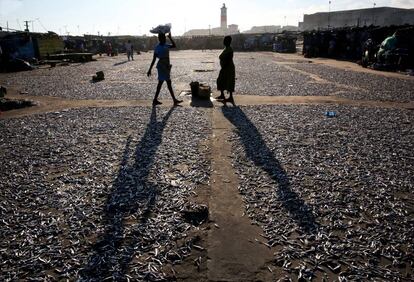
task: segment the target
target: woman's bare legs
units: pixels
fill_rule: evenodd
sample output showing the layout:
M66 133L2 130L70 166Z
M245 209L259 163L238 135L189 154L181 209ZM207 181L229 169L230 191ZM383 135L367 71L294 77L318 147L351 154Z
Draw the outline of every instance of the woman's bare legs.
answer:
M233 92L229 91L230 96L228 96L230 97L224 100L227 102L229 102L233 104L234 106Z
M171 80L167 80L167 86L169 90L170 94L172 97L175 106L176 105L177 105L183 101L181 100L176 99L173 91L172 84ZM158 105L162 104L158 99L160 92L162 86L164 81L159 81L157 87L156 93L153 101L153 105Z
M153 105L158 105L162 104L162 103L158 101L158 97L162 86L164 81L160 80L159 81L157 87L155 96L153 100Z
M177 105L183 101L181 100L176 99L172 86L172 84L171 80L167 80L167 86L171 96L175 105Z
M221 94L217 97L214 99L220 100L224 100L225 98L224 92L225 91L221 90Z

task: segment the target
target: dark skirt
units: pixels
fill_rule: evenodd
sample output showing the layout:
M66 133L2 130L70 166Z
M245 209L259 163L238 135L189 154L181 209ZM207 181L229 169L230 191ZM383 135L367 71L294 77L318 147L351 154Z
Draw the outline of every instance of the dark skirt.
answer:
M157 65L158 76L158 80L161 81L167 81L171 79L170 77L171 69L172 65L158 64L160 65Z
M219 75L217 79L217 89L221 91L225 91L234 92L235 88L235 68L234 63L230 65L221 69Z

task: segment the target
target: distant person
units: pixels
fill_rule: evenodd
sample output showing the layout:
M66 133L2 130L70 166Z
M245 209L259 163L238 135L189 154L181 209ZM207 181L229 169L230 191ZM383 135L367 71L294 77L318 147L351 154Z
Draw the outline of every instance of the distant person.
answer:
M80 50L82 53L85 52L85 45L82 41L80 44Z
M133 46L131 42L131 40L127 40L129 41L125 44L125 47L127 55L128 61L130 61L130 59L134 60L133 53Z
M329 44L328 49L328 57L330 57L330 58L334 57L336 45L336 41L335 37L332 37L329 41L328 46Z
M111 56L112 54L112 45L109 41L106 46L106 48L107 56Z
M4 66L5 60L3 55L3 51L1 45L0 46L0 72Z
M234 53L231 46L232 38L231 36L226 36L223 41L225 47L219 57L221 69L219 75L217 79L217 89L221 91L221 95L216 98L218 100L223 100L226 102L230 102L234 104L233 93L235 89L235 66L233 61L233 57ZM228 99L225 98L224 91L228 91L230 95Z
M392 56L393 58L393 53L397 47L398 39L400 35L400 34L397 30L392 36L388 37L381 43L379 51L377 52L377 56L378 62L388 64L390 63Z
M155 47L154 52L154 56L147 74L148 77L151 76L151 71L157 58L159 59L156 67L158 72L158 83L155 96L153 100L153 106L162 104L158 99L159 94L164 81L166 81L171 96L175 105L177 105L183 101L176 99L173 90L170 75L172 65L170 64L169 49L177 47L172 37L170 32L168 36L172 44L166 44L166 35L163 33L158 34L159 44Z

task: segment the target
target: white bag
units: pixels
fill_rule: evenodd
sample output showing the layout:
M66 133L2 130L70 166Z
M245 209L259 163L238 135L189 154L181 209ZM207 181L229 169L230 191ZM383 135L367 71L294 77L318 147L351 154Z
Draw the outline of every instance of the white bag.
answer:
M170 23L163 25L159 25L156 27L150 30L151 33L157 34L162 33L167 34L165 33L170 33L171 29L171 23Z

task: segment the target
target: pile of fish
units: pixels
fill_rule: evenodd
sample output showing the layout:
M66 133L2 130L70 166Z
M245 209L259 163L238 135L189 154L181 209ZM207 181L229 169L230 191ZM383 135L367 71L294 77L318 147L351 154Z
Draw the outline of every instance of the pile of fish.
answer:
M414 82L410 79L387 77L382 75L352 72L305 61L292 61L275 58L272 53L239 53L235 52L234 59L236 70L236 93L242 95L281 96L323 96L334 95L346 98L368 100L410 101L414 99ZM29 72L0 74L0 80L7 82L6 86L19 86L24 91L31 95L55 96L74 99L151 99L155 92L157 81L157 75L155 67L151 79L146 76L153 54L150 52L141 54L134 62L128 62L124 56L112 57L102 57L97 61L84 64L72 64L68 66L48 69L42 68ZM216 50L204 52L187 50L170 53L172 68L171 76L174 88L177 93L186 89L191 81L198 81L206 83L216 90L216 81L220 68L218 57L221 51ZM91 83L91 77L98 71L104 71L106 80L99 83ZM162 91L162 96L169 97L166 87ZM315 79L314 75L322 79Z
M206 111L186 108L155 108L138 107L74 110L0 121L1 196L0 207L0 281L27 280L36 281L79 280L83 281L124 280L140 280L159 281L174 278L174 264L182 262L190 253L195 239L189 234L197 228L185 215L188 198L194 195L196 186L209 184L210 163L207 157L204 142L209 136L211 126Z
M236 76L236 93L249 95L272 96L327 96L340 91L346 91L347 88L335 85L334 83L321 83L312 79L309 75L289 69L290 64L284 65L277 64L272 54L242 53L235 54ZM306 63L300 63L307 65L314 66L314 64Z
M256 107L224 108L223 113L236 128L231 138L233 142L233 162L240 179L239 190L245 201L247 214L253 223L262 227L265 244L275 252L273 266L286 273L287 280L301 278L307 280L315 278L340 281L359 280L403 281L413 279L414 245L414 208L413 204L414 166L414 145L413 141L414 119L412 111L364 108L313 106L264 106ZM328 118L323 115L327 109L337 112L337 118Z
M73 99L151 99L154 95L157 83L156 72L153 77L148 78L147 73L151 60L150 53L137 57L137 61L129 62L121 56L115 57L103 57L97 61L81 64L71 64L67 66L62 66L54 68L43 68L37 69L29 73L25 72L0 74L0 80L4 80L7 86L17 86L21 90L29 95L42 96L50 96ZM95 83L92 78L99 71L105 72L105 80ZM165 86L165 91L161 92L168 94Z
M123 280L140 280L159 281L175 279L174 265L186 259L194 248L200 249L191 233L208 220L208 206L191 204L189 199L196 195L195 188L208 186L210 179L210 158L207 140L211 137L210 111L205 109L132 107L72 110L0 121L0 281L24 280L39 281L74 280L86 281ZM413 114L410 110L301 105L297 106L264 106L217 108L236 128L231 135L233 163L240 180L240 190L246 206L246 215L264 231L257 240L273 250L274 258L268 270L287 275L281 280L356 280L405 281L413 279L414 244L414 217L413 186L414 181ZM235 53L236 94L280 96L301 95L336 95L354 99L412 101L414 85L411 80L345 71L317 64L277 59L270 53ZM155 68L152 79L146 76L153 53L144 53L132 63L121 57L103 57L95 62L47 69L43 68L24 73L0 74L0 80L31 95L52 96L75 99L153 99L157 82ZM171 51L172 75L174 90L188 89L191 81L205 82L214 89L219 70L218 51ZM105 72L105 80L94 84L89 79L98 71ZM169 97L164 87L161 97ZM335 112L329 119L325 112Z
M296 64L291 67L314 74L332 83L336 83L352 87L347 89L349 90L336 94L342 97L363 100L372 100L395 101L406 102L414 100L414 81L411 77L406 78L402 77L389 77L377 74L359 73L350 70L346 71L336 68L322 65L308 64Z

